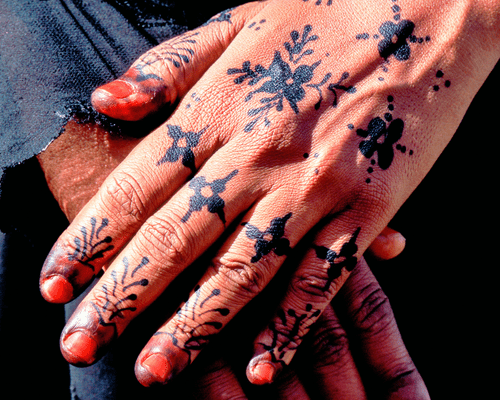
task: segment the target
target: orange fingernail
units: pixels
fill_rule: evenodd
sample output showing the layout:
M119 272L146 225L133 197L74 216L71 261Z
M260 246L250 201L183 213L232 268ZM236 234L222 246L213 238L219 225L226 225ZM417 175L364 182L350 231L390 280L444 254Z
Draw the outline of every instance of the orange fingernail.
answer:
M277 371L275 366L271 363L267 362L262 362L264 363L259 363L252 367L250 369L248 376L249 379L252 384L261 385L272 383L276 375Z
M166 383L170 379L171 371L171 365L164 355L157 353L153 353L155 354L150 355L147 359L142 362L143 367L154 377L156 381L162 383Z
M73 286L63 277L59 275L54 275L44 280L41 285L41 290L42 294L46 300L52 303L66 303L73 299Z
M66 358L70 363L78 365L79 364L88 365L95 361L98 348L97 342L82 332L77 331L66 337L63 341L63 352Z

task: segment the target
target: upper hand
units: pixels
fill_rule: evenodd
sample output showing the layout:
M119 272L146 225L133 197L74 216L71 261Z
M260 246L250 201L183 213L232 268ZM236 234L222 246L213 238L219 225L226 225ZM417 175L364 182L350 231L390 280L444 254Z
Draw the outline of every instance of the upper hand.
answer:
M78 294L104 265L110 264L104 276L83 302L62 333L62 350L67 360L79 364L90 364L139 312L146 307L242 213L242 222L230 235L184 306L160 329L139 357L136 370L141 383L165 382L191 362L201 349L237 312L268 283L290 251L310 229L328 218L315 235L314 244L300 263L274 322L257 340L256 355L249 367L250 380L266 374L270 381L282 364L289 363L302 337L345 281L357 260L426 173L452 134L473 94L488 71L464 71L463 65L472 65L476 57L492 66L499 52L477 46L470 52L472 32L464 25L457 34L454 20L445 18L448 14L467 16L461 4L439 7L427 0L415 7L388 2L386 8L359 2L334 5L292 0L251 3L226 13L205 26L163 44L140 59L120 81L122 102L112 100L118 84L102 88L94 97L94 104L113 116L116 109L139 118L143 117L136 107L138 95L153 99L147 112L185 92L193 80L200 79L184 97L168 122L140 143L110 177L58 241L48 258L41 276L42 293L49 301L66 302ZM451 35L461 35L468 40L451 41ZM450 103L458 105L456 113L447 112ZM464 53L459 66L453 52ZM126 97L126 86L134 93Z

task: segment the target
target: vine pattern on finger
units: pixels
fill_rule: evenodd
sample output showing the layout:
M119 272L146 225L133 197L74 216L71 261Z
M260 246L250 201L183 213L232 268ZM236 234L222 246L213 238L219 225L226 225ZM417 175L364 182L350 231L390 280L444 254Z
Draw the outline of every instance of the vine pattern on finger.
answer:
M227 317L230 313L230 309L223 307L216 307L214 308L210 305L211 301L222 293L220 289L214 289L206 296L202 299L201 292L201 288L197 286L194 293L176 313L177 322L172 333L168 332L158 331L154 336L166 335L170 337L173 345L184 352L188 357L187 365L191 364L193 357L192 351L200 352L220 330L223 326L223 322L220 321L219 317Z
M252 100L255 95L263 94L259 101L262 106L255 108L251 108L246 114L253 119L244 127L244 132L251 132L260 120L268 127L271 123L268 117L270 110L283 111L285 100L297 115L300 111L298 103L307 96L306 88L315 89L320 99L315 103L314 108L318 111L323 100L323 88L331 78L333 74L327 73L318 83L310 83L315 76L315 69L321 64L322 60L318 60L310 64L303 63L297 66L302 61L310 58L315 52L310 46L320 38L316 34L311 34L313 27L307 24L303 29L302 34L295 30L290 33L291 42L285 42L283 46L288 54L285 58L279 50L274 51L274 57L268 68L258 63L252 68L250 61L244 61L241 68L231 68L227 70L227 75L241 75L234 79L234 84L242 84L247 81L249 86L261 85L246 95L245 102ZM334 93L335 99L332 105L336 107L338 103L338 96L336 90L343 90L349 93L353 93L357 90L352 86L344 86L340 83L350 76L345 71L338 82L328 85L327 89Z
M90 229L83 224L80 228L81 236L77 236L73 237L74 249L73 253L68 253L68 259L71 261L76 261L94 271L95 271L94 261L103 258L106 252L110 251L115 247L110 244L112 240L111 236L100 237L102 230L106 228L109 224L109 220L106 218L102 218L98 227L97 217L91 217L90 222Z
M113 270L110 275L112 280L111 286L106 283L102 284L99 289L104 296L105 303L101 305L91 302L92 305L98 314L100 325L113 328L116 336L116 318L123 319L125 318L124 312L133 312L138 309L131 304L138 300L137 294L133 292L133 288L148 286L149 282L148 279L134 279L136 273L149 263L148 257L142 257L141 261L134 269L130 268L128 257L123 257L122 262L124 269L120 272Z

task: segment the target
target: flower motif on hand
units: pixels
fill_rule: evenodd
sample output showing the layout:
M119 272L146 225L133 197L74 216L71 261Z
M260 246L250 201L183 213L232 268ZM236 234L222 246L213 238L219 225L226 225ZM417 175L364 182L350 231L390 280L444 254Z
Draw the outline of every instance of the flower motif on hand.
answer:
M255 118L244 127L245 132L251 131L259 121L263 120L266 127L271 123L267 116L272 109L281 112L284 108L285 99L290 107L297 115L300 111L298 103L306 97L306 88L312 88L319 92L319 100L314 107L318 110L322 100L321 87L326 84L333 74L327 73L319 83L309 83L314 78L315 70L321 63L321 59L311 64L302 64L295 68L294 66L300 62L304 57L312 55L314 51L306 46L319 39L317 35L311 35L312 25L306 25L301 35L297 30L290 33L291 42L285 42L284 47L288 54L289 59L285 60L280 51L275 51L273 60L267 69L259 64L252 69L250 61L246 61L242 64L242 68L232 68L227 71L228 75L241 74L234 81L237 85L247 81L249 86L260 84L259 88L250 92L244 100L249 102L255 95L263 93L271 96L260 98L261 107L250 109L248 115ZM353 93L352 88L348 90L343 87L337 87Z
M287 254L290 250L290 244L289 240L283 237L286 223L293 213L289 213L282 218L274 218L271 222L270 226L263 231L260 231L257 227L247 223L241 224L246 227L246 236L250 239L256 240L255 246L256 255L252 257L251 262L254 263L258 262L262 257L268 254L272 251L279 256Z

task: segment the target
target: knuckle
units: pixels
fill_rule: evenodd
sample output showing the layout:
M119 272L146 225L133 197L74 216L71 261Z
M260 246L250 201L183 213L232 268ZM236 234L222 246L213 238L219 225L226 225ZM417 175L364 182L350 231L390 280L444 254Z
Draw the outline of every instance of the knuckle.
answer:
M315 357L315 367L322 367L339 363L350 351L349 348L349 341L345 331L337 321L329 321L325 323L321 322L323 320L317 322L320 327L316 328L311 338L311 344Z
M252 298L263 290L266 282L264 274L259 267L250 266L248 263L236 260L216 260L212 261L211 267L217 275L221 277L223 282L227 282L233 287L232 289L236 295L244 297L242 300L246 302L248 297Z
M394 314L388 298L377 283L370 283L361 290L360 295L362 299L354 316L354 322L358 329L371 335L382 333L387 330L389 326L395 323Z
M314 302L329 303L337 292L341 285L340 279L335 279L330 283L326 269L318 266L313 266L303 271L298 271L292 280L291 288L295 293L299 300L307 302Z
M136 178L125 172L113 173L105 184L103 193L101 191L101 200L107 207L111 213L115 214L118 212L122 217L129 218L140 221L144 218L147 212L146 201L145 195L142 186Z
M138 239L143 248L161 265L178 266L180 269L188 260L188 255L191 254L188 243L189 243L188 236L180 225L163 218L154 217L142 226Z

